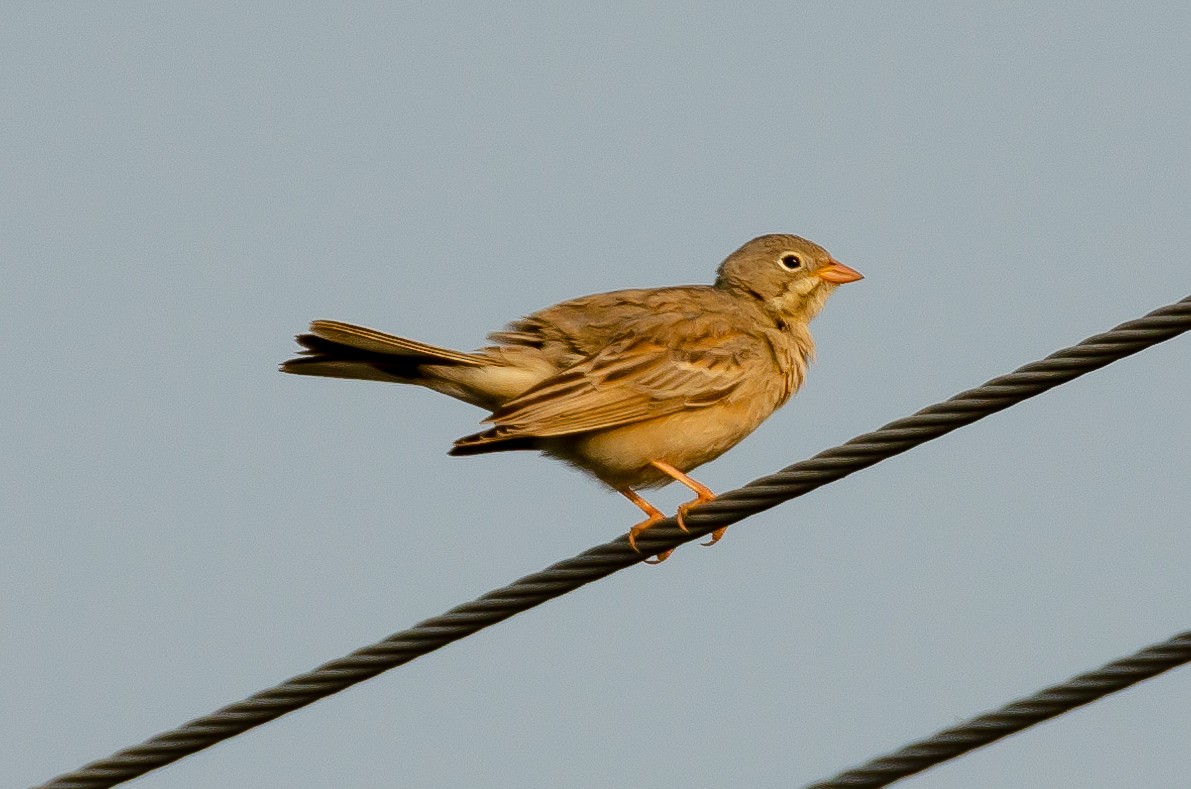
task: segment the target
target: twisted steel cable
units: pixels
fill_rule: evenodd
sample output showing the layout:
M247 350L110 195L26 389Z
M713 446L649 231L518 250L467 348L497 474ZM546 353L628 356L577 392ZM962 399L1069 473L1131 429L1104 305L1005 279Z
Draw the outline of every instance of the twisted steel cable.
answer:
M1070 710L1191 661L1191 630L1095 670L1077 676L954 727L943 730L928 738L908 745L897 751L840 774L828 780L808 785L805 789L872 789L882 787Z
M378 642L192 721L45 783L37 789L94 789L110 787L177 760L334 693L633 564L796 497L1085 374L1191 329L1191 298L1176 302L965 392L734 490L694 509L685 518L688 531L681 531L673 517L659 523L636 538L642 554L629 547L625 536L548 567Z

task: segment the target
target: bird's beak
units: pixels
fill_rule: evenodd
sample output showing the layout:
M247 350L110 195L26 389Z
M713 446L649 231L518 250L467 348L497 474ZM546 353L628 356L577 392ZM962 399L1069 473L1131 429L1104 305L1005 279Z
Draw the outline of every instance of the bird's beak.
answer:
M827 282L835 284L842 284L852 282L863 279L863 275L850 267L833 259L832 258L830 263L814 272L816 276Z

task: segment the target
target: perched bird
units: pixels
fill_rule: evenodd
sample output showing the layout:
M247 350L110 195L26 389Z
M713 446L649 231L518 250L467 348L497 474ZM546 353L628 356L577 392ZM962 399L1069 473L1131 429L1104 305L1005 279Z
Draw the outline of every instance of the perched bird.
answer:
M730 449L760 425L800 387L814 348L808 325L837 285L862 279L862 274L833 259L825 249L796 235L773 234L749 241L721 262L715 284L613 291L569 300L534 313L488 336L493 345L471 353L451 350L336 321L314 320L308 333L297 336L304 354L281 365L287 373L417 384L489 410L489 429L458 439L449 454L470 455L509 450L538 450L586 471L628 498L649 516L629 530L629 541L666 516L635 491L679 481L697 495L677 509L679 526L689 509L715 496L686 473ZM712 535L710 545L722 538L723 528Z

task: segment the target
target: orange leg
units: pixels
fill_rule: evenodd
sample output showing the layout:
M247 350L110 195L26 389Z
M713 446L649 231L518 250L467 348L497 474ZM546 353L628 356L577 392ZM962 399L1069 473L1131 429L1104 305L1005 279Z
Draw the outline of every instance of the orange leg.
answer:
M684 531L688 531L684 521L685 515L693 508L705 502L715 500L715 494L708 488L666 462L652 459L651 464L657 468L696 493L697 498L683 504L679 506L676 515L678 525ZM712 533L711 540L703 545L713 545L721 539L727 527L723 527Z
M628 539L630 546L635 550L639 551L636 545L636 536L654 524L664 519L666 515L629 488L617 490L648 515L647 519L635 525L629 530ZM674 551L671 549L658 554L654 560L645 559L646 563L653 564L658 564L665 560Z

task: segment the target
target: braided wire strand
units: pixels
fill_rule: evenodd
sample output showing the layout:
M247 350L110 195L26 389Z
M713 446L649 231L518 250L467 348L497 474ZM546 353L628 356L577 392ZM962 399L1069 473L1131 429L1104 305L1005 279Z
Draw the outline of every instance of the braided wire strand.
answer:
M640 554L629 547L626 535L541 570L373 644L220 709L40 785L37 789L99 789L110 787L163 766L365 680L654 555L700 537L834 481L1191 329L1191 300L1190 296L974 388L729 492L692 510L684 519L688 532L679 529L673 517L660 522L637 537Z
M805 789L874 789L887 786L901 779L958 756L1191 661L1191 630L1083 674L950 728L826 780L808 785Z

